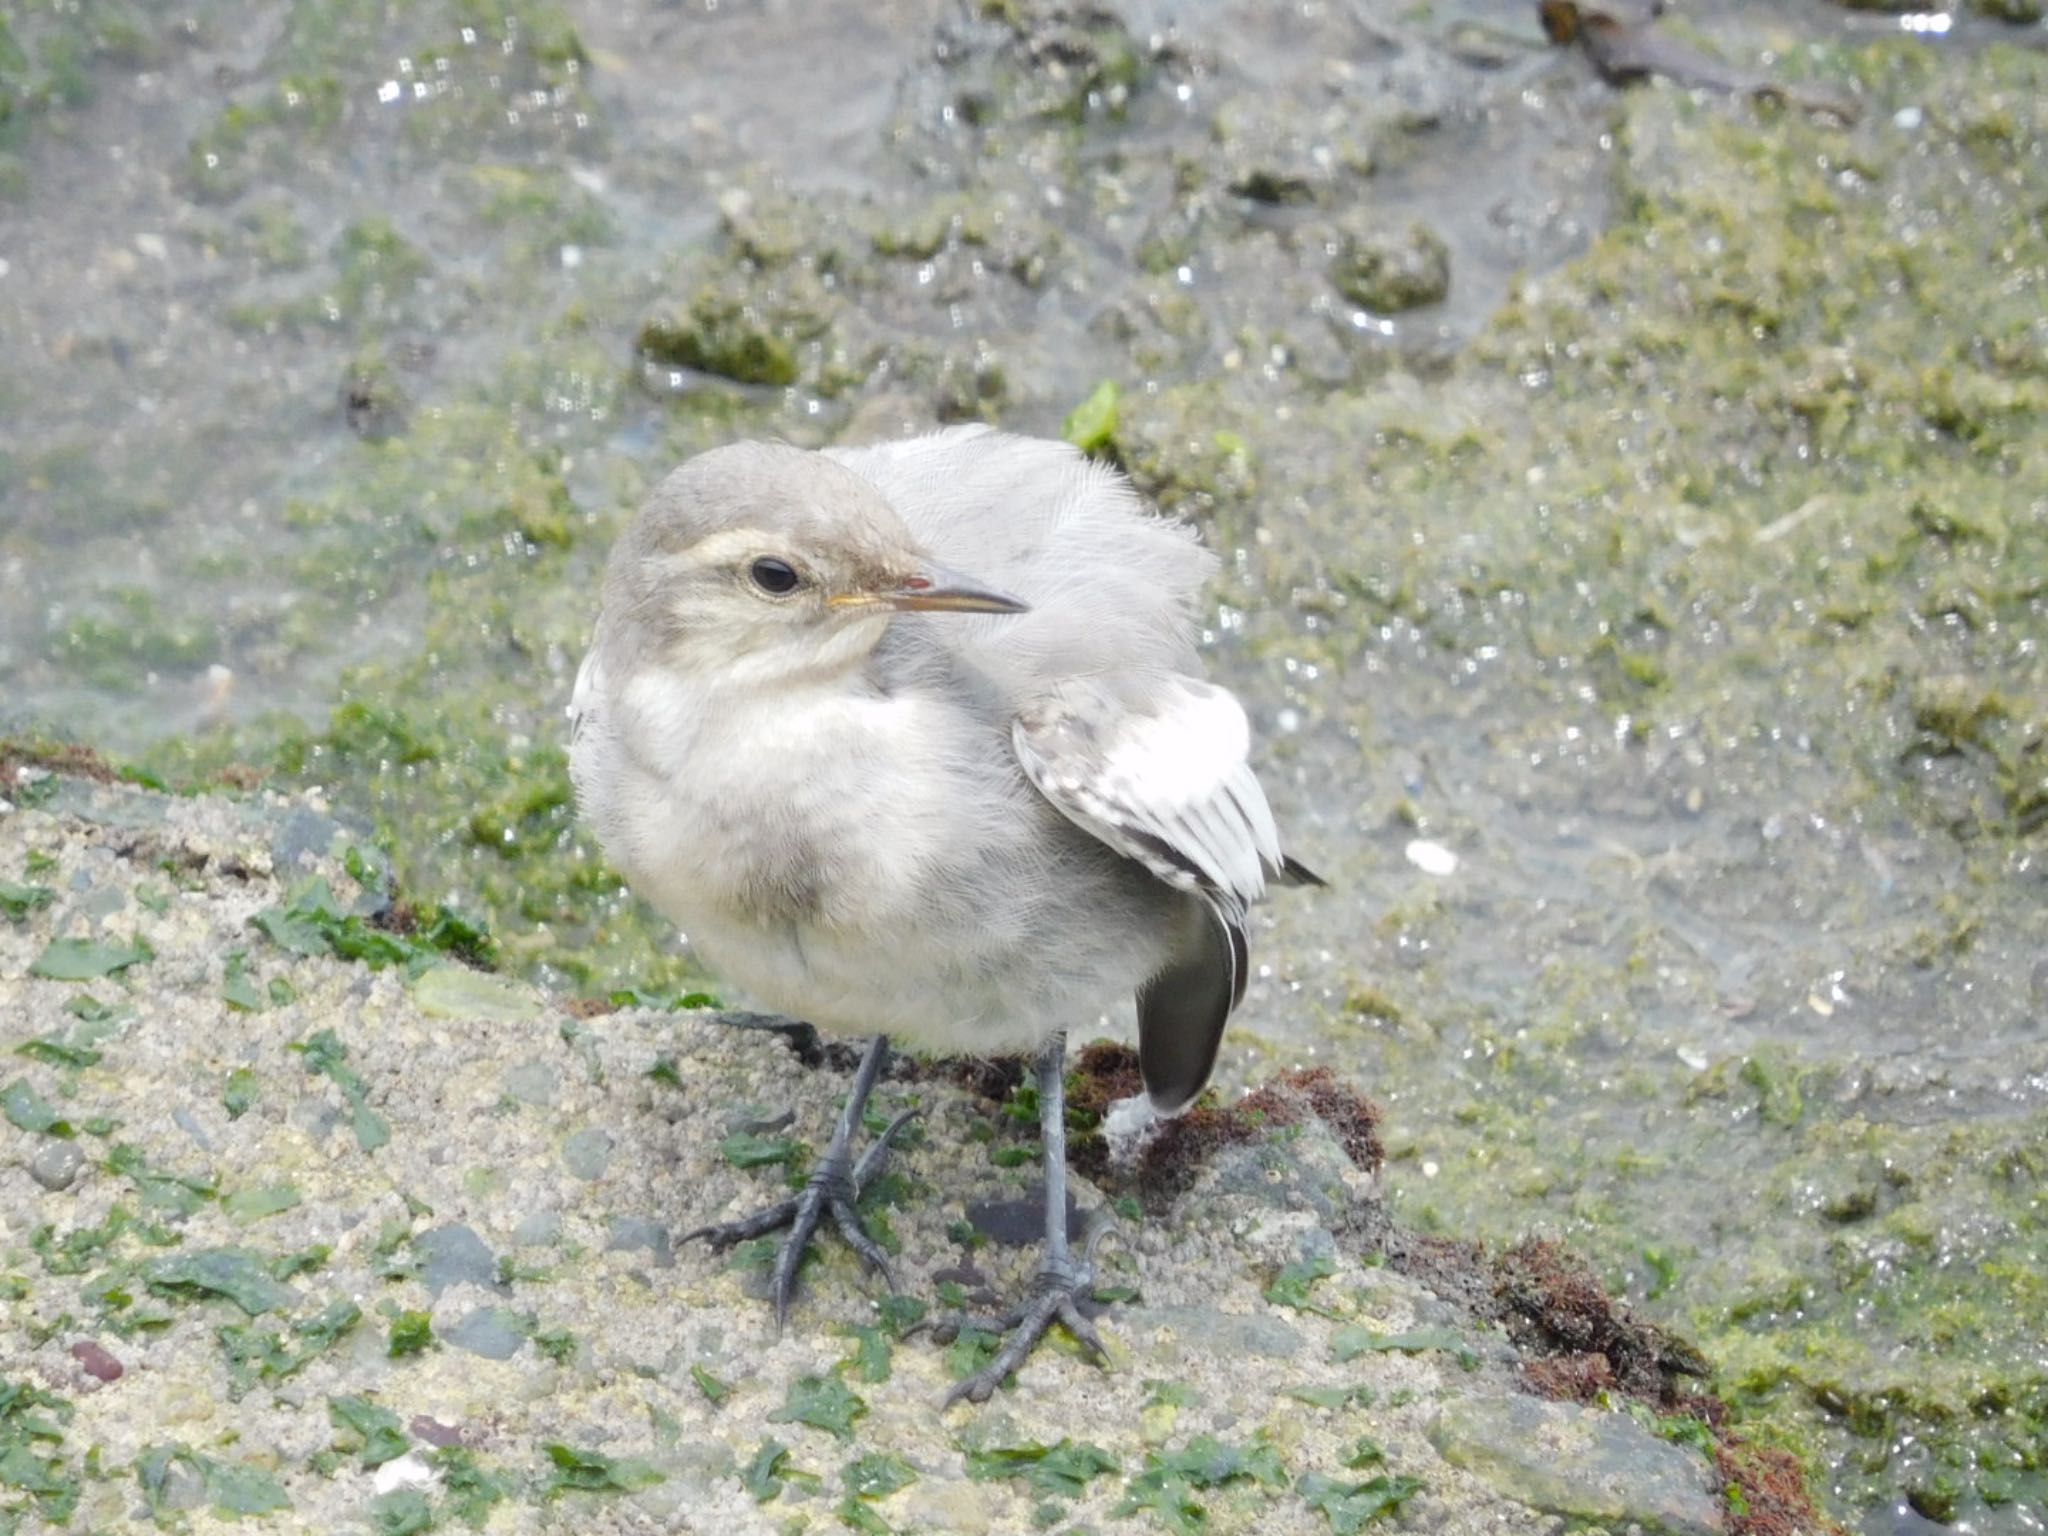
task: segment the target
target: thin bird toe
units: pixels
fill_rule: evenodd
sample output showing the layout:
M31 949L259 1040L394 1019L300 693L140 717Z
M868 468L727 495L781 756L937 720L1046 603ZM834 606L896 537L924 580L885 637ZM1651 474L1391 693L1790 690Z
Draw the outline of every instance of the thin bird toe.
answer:
M994 1357L984 1366L953 1386L942 1401L942 1409L962 1400L985 1403L1002 1382L1025 1363L1055 1322L1065 1325L1094 1364L1108 1361L1108 1352L1095 1325L1080 1312L1075 1300L1089 1285L1086 1275L1063 1274L1057 1277L1042 1276L1035 1300L1003 1320L960 1318L935 1328L934 1335L944 1342L948 1328L954 1337L969 1328L1007 1334Z
M722 1251L790 1224L794 1218L798 1202L794 1199L786 1199L753 1214L730 1222L709 1224L690 1231L678 1239L682 1244L704 1239L715 1251Z
M949 1391L941 1403L942 1410L962 1401L969 1401L978 1405L986 1403L1002 1383L1003 1376L993 1374L987 1369L977 1372L957 1383Z
M923 1113L919 1108L909 1108L898 1114L875 1138L862 1154L852 1172L852 1182L856 1196L865 1191L868 1184L881 1168L896 1136Z
M831 1207L835 1222L844 1240L873 1272L879 1274L892 1293L896 1290L893 1272L886 1253L864 1228L854 1207L844 1202L834 1202Z
M771 1280L771 1290L778 1336L783 1329L795 1290L797 1278L817 1224L816 1214L800 1211L778 1253Z
M1094 1323L1079 1311L1073 1300L1069 1298L1061 1303L1058 1309L1058 1319L1082 1347L1092 1361L1099 1364L1107 1360L1108 1352Z
M963 1333L979 1332L1000 1338L1021 1324L1024 1315L1022 1309L1015 1309L1005 1314L964 1315L937 1320L929 1326L935 1342L950 1345Z

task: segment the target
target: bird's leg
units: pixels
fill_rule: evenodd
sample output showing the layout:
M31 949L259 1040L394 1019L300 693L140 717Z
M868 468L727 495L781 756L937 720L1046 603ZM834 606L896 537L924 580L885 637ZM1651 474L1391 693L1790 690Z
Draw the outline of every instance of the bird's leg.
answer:
M1093 1221L1078 1259L1070 1250L1067 1227L1066 1146L1064 1111L1064 1034L1053 1036L1037 1058L1034 1067L1040 1112L1046 1223L1042 1260L1028 1299L1001 1319L994 1320L993 1330L1008 1335L987 1365L953 1386L942 1407L963 1399L983 1403L1026 1358L1055 1322L1060 1322L1096 1362L1106 1359L1106 1351L1092 1322L1079 1310L1078 1301L1092 1289L1094 1251L1111 1224L1099 1216ZM955 1336L963 1326L977 1326L973 1320L944 1325Z
M744 1219L700 1228L684 1235L683 1242L704 1238L718 1251L777 1229L788 1228L772 1273L771 1283L778 1333L784 1324L801 1261L819 1224L829 1211L843 1238L894 1293L896 1285L885 1253L862 1227L857 1208L858 1198L882 1165L892 1140L919 1112L913 1108L900 1113L855 1162L850 1151L852 1136L889 1053L886 1036L876 1035L864 1053L826 1154L810 1173L802 1191Z

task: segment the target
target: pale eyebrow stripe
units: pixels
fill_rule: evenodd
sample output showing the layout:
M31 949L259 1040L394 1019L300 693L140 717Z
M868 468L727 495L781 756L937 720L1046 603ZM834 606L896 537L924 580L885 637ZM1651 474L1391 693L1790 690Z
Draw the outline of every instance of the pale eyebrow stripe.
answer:
M757 529L738 527L717 531L672 556L678 565L698 568L730 564L747 557L765 554L788 559L785 541Z

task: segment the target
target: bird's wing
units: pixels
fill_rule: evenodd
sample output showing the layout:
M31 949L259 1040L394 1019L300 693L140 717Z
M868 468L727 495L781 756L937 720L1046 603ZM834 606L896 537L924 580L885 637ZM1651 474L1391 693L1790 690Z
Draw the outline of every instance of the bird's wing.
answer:
M1246 909L1263 893L1268 876L1290 878L1298 867L1285 858L1269 807L1248 763L1249 727L1240 704L1225 689L1182 674L1154 673L1122 678L1119 688L1100 678L1065 680L1019 712L1012 729L1013 747L1030 782L1068 819L1187 896L1176 912L1168 962L1138 992L1141 1073L1155 1109L1170 1115L1190 1105L1208 1081L1227 1018L1243 997L1247 972Z
M604 673L599 659L600 647L595 641L578 668L567 710L572 749L598 716L604 697Z
M1240 913L1263 894L1267 880L1288 868L1273 816L1248 762L1249 726L1241 706L1226 689L1182 674L1148 673L1118 689L1096 678L1066 679L1019 711L1012 728L1013 745L1028 779L1064 816L1177 889L1210 894Z

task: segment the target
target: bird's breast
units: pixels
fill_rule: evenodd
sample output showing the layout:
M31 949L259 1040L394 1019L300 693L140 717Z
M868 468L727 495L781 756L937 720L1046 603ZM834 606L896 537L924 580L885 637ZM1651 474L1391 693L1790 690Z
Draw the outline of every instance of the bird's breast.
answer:
M681 729L673 701L626 711L626 723L651 722L631 745L639 810L612 823L619 849L606 846L645 895L687 927L715 914L727 922L779 930L793 924L857 931L906 922L950 860L969 855L990 837L980 795L956 770L974 760L961 739L969 726L913 699L791 688L769 697L704 699Z
M579 746L578 779L593 826L635 890L678 924L716 976L765 1005L841 1030L881 1030L936 1050L1028 1049L1052 1029L1082 1025L1129 993L1159 962L1152 885L1140 871L1067 823L1024 781L1005 732L991 722L908 693L685 705L668 692L612 711L605 746Z

